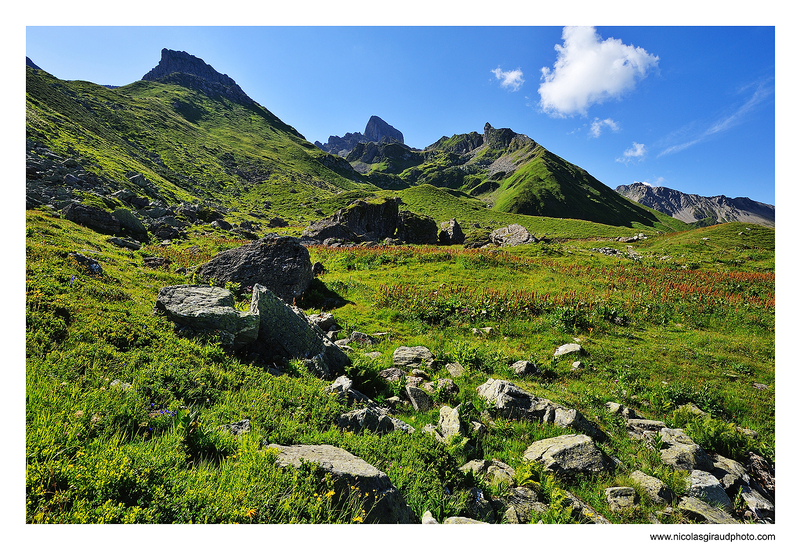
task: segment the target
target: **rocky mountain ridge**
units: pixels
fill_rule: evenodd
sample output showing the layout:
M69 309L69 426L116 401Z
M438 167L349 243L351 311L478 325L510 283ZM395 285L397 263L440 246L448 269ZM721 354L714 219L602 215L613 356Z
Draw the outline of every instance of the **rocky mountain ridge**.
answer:
M734 221L764 225L770 227L775 227L775 206L755 201L745 197L730 198L723 195L706 197L695 194L688 194L672 189L658 186L654 187L640 182L635 182L630 185L620 185L615 190L622 195L639 203L688 223L707 225Z
M162 57L158 65L143 76L141 80L175 84L199 90L211 96L220 95L238 103L249 105L256 103L226 74L220 73L201 59L182 51L176 51L165 48L161 52Z
M344 157L348 155L359 143L397 143L404 144L404 140L402 132L393 127L377 116L373 114L368 121L363 133L358 132L352 133L348 132L342 137L331 135L325 145L316 140L315 145L324 151Z

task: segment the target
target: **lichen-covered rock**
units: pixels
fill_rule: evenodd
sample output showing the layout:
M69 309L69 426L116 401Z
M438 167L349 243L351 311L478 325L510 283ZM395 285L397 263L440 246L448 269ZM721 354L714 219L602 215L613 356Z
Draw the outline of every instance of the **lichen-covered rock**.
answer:
M721 507L731 513L733 509L732 503L719 481L710 473L700 470L692 470L689 478L687 481L687 492L688 496L695 496L717 507Z
M634 507L636 504L638 499L634 488L630 487L610 487L605 489L605 493L609 506L612 511L620 511L625 509Z
M370 511L365 519L366 523L395 524L418 523L413 512L397 489L391 482L386 474L360 458L340 448L329 445L303 445L283 446L269 443L265 448L278 450L276 462L281 467L300 467L302 460L316 463L324 471L333 477L335 494L343 495L348 494L354 486L361 495L366 495L364 509Z
M687 435L682 430L678 429L662 428L660 431L663 447L660 451L662 462L678 470L698 470L709 471L713 469L713 463L710 457Z
M232 282L238 283L243 287L254 287L258 284L268 289L283 301L291 303L308 288L313 279L312 265L308 251L295 237L271 235L243 246L218 253L208 262L198 267L197 274L204 282L212 280L217 284Z
M393 365L398 368L408 370L422 366L429 366L433 361L433 355L427 347L421 346L412 347L400 346L393 353Z
M726 512L699 499L693 496L688 496L681 499L677 507L686 514L691 520L712 524L738 524L739 522Z
M109 213L99 208L87 205L75 203L70 203L62 211L65 218L78 224L83 225L99 232L114 234L119 233L121 227L119 221Z
M651 500L655 504L660 506L669 504L675 497L674 493L659 479L648 475L643 472L636 470L630 475L634 482Z
M412 386L406 386L406 393L411 403L415 410L422 412L432 409L434 404L433 400L425 391L420 388Z
M456 219L452 218L447 222L443 222L440 224L439 243L445 245L456 245L464 243L465 236L461 228Z
M321 378L332 380L342 372L344 367L350 364L349 357L323 334L321 330L311 323L302 311L298 308L290 306L265 287L256 284L253 291L250 311L259 315L261 319L258 334L258 346L281 351L286 357L305 359L309 369Z
M511 225L492 231L490 238L493 243L499 246L514 246L538 242L538 240L525 228L518 224L511 224Z
M398 201L394 198L389 198L376 201L370 201L358 200L341 209L329 217L310 224L303 232L301 236L321 242L329 238L341 239L352 242L371 241L378 241L395 236L398 220Z
M539 462L543 464L545 470L564 477L572 477L582 474L594 474L609 470L613 467L613 461L600 450L589 436L581 434L568 434L537 441L528 447L523 456L524 460Z
M440 407L439 416L438 429L443 438L446 439L455 435L461 435L464 431L460 421L459 410L459 406L452 408L446 405Z
M180 326L185 326L198 331L208 332L221 331L232 336L233 347L238 348L251 343L258 339L260 324L260 316L252 311L243 312L236 309L233 295L226 289L204 285L177 285L160 288L155 305L155 310L164 313L169 320Z

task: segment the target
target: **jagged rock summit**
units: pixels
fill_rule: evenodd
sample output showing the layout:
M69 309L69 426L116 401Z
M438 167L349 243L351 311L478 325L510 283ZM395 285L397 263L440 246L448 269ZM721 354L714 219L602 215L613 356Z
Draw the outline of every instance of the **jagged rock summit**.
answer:
M764 225L770 227L775 227L775 206L742 197L732 198L722 195L706 197L695 194L688 194L669 188L649 185L641 182L635 182L630 185L621 185L616 188L616 192L643 205L688 223L703 222L708 225L734 221Z
M402 132L393 127L377 116L373 114L367 123L364 132L347 133L342 137L331 135L327 143L323 144L318 141L314 144L324 151L341 156L346 156L359 143L397 143L404 144L404 140Z
M141 80L175 84L199 90L211 96L222 96L235 102L247 105L255 103L227 74L220 73L201 59L182 51L176 51L165 48L161 52L161 59L158 65L143 76Z

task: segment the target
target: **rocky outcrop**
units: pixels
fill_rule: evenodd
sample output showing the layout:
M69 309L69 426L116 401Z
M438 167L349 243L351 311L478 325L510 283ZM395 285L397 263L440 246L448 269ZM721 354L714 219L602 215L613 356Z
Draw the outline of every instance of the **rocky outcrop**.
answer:
M706 220L711 224L737 221L775 227L775 206L755 201L745 197L730 198L723 195L710 197L684 193L670 188L649 185L639 182L628 185L621 185L616 188L616 192L632 200L683 221L689 223Z
M368 121L364 133L364 137L367 141L376 142L395 142L404 143L403 134L398 130L384 121L380 117L373 115Z
M337 495L346 495L354 491L366 497L364 509L370 511L365 519L366 523L392 524L418 523L417 518L398 490L391 482L386 474L360 458L340 448L329 445L303 445L283 446L275 444L266 444L264 448L277 450L276 463L282 467L300 467L302 461L314 462L326 473L331 475L334 480L334 490Z
M569 409L546 399L537 397L525 391L508 381L490 378L486 382L476 388L477 394L484 399L492 407L495 414L503 417L515 419L536 419L566 428L571 428L597 439L602 440L606 438L605 434L594 424L588 420L578 411L574 409Z
M329 217L310 224L302 233L303 238L322 242L328 239L339 239L352 242L373 241L379 241L395 235L399 212L397 199L385 199L371 202L357 200Z
M407 243L416 244L437 244L439 235L438 227L434 219L428 216L414 213L410 211L400 211L398 216L397 229L397 238Z
M228 290L218 287L191 285L166 286L160 290L155 303L155 310L164 313L168 319L180 327L188 327L199 332L213 332L220 331L223 342L227 342L236 349L255 341L259 333L259 316L251 312L243 312L236 309L233 294Z
M244 288L259 284L267 288L282 300L290 303L307 289L313 279L312 265L308 251L295 237L269 235L261 239L243 246L218 253L208 262L198 267L196 273L204 282L213 280L215 284L222 284L226 282L237 282Z
M63 211L64 218L99 232L112 234L116 234L120 232L121 226L118 220L109 213L102 209L96 207L75 203L71 203Z
M439 243L445 245L456 245L463 244L465 239L465 235L462 230L456 219L454 218L446 222L442 222L440 225L440 231L438 237Z
M143 76L141 80L175 84L199 90L212 97L217 96L222 96L232 101L246 105L250 105L254 103L235 82L235 81L226 74L219 73L201 59L182 51L176 51L165 48L161 52L161 59L158 65Z

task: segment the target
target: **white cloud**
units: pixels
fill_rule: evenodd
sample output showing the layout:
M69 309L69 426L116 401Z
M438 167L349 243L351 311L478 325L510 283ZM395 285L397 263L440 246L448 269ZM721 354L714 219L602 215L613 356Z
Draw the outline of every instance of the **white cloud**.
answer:
M623 152L623 156L616 159L617 162L627 163L633 160L642 160L645 156L647 152L645 145L641 143L633 142L631 148L627 149Z
M509 71L504 71L499 67L491 71L499 81L500 79L502 87L511 89L511 91L518 91L524 82L523 73L519 68Z
M540 107L551 116L585 115L590 106L612 98L618 98L635 87L637 81L645 77L650 69L657 67L659 57L650 54L642 48L623 44L621 40L612 38L602 41L593 27L564 27L562 34L564 45L555 45L558 55L552 70L547 67L541 69L543 81L539 87Z
M702 132L691 139L679 144L668 147L659 153L657 157L681 151L701 142L708 140L716 134L726 131L742 122L745 116L759 105L774 94L774 86L770 82L761 82L757 84L756 89L752 96L743 105L739 106L733 114L718 119Z
M610 129L615 132L619 131L619 127L618 123L613 120L609 118L602 120L595 118L590 127L589 133L590 137L599 137L601 134L604 126Z

